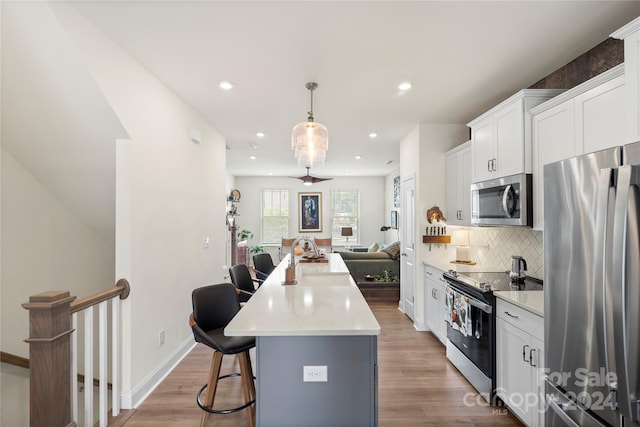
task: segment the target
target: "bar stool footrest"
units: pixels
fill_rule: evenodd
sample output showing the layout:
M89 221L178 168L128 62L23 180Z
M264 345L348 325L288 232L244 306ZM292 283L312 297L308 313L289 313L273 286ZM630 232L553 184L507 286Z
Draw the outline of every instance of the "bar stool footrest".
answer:
M237 412L247 408L251 405L255 403L255 399L248 402L243 405L233 408L229 409L219 409L210 408L204 405L201 401L201 395L203 391L207 388L208 384L205 384L200 390L197 395L196 401L199 407L203 410L209 413L216 414L228 414ZM219 380L231 377L239 377L242 375L239 373L232 373L218 377Z

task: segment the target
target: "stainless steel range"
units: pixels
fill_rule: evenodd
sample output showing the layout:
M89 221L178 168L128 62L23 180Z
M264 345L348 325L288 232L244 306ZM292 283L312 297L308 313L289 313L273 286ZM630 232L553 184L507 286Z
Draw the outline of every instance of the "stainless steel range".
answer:
M495 391L495 297L492 291L513 290L542 290L542 282L535 279L527 278L512 281L508 272L471 272L459 273L450 270L442 275L448 284L446 305L451 315L447 320L447 339L446 356L488 402L492 402Z

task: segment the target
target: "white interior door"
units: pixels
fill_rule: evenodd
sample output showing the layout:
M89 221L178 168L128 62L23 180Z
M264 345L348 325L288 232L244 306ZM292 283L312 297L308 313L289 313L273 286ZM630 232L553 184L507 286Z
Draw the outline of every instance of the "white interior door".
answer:
M415 321L414 312L415 282L416 278L415 269L415 178L413 176L402 181L402 209L404 216L404 221L402 221L402 236L401 243L402 247L401 268L401 308L408 317Z

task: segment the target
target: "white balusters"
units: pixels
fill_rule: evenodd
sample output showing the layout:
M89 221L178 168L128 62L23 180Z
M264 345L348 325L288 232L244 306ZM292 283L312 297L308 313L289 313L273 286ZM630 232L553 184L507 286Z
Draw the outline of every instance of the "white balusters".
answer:
M111 299L112 309L112 380L112 414L114 417L120 415L120 384L119 380L120 376L119 357L120 327L120 301L119 296Z
M93 380L94 376L93 371L93 306L84 309L84 394L84 426L93 426Z
M78 321L78 317L77 313L71 314L72 322L72 328L73 332L71 336L71 393L72 411L71 415L73 420L77 423L78 419L78 383L77 379L78 375L78 341L77 337Z
M104 301L99 304L99 319L98 323L99 337L99 412L100 427L107 426L107 415L108 411L107 402L107 385L108 381L107 376L107 329L108 325L107 318L107 307L108 301Z
M83 319L82 332L78 332L78 313L72 313L72 327L74 331L71 337L71 393L72 419L80 426L91 426L95 425L94 412L94 357L98 358L98 368L97 377L99 381L98 392L98 419L100 427L108 425L109 402L108 397L108 384L111 379L111 415L115 417L120 414L120 345L120 298L117 296L98 304L97 328L94 325L94 306L83 309ZM79 408L78 397L79 389L78 382L78 333L83 333L84 363L84 387L79 390L84 394L83 407ZM98 354L94 356L94 329L98 330ZM109 327L111 328L111 349L108 341ZM83 421L78 422L79 414L84 411ZM109 354L111 358L111 378L109 376ZM111 323L109 324L109 309L111 309Z

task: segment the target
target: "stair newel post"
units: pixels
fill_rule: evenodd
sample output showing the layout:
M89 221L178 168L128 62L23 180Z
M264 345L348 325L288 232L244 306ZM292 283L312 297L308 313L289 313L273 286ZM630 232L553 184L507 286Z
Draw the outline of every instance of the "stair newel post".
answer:
M76 426L75 422L71 420L70 392L71 388L71 357L70 336L72 332L70 305L76 298L67 291L47 291L30 297L28 303L21 304L23 308L29 310L29 338L24 341L29 344L30 372L30 426Z

